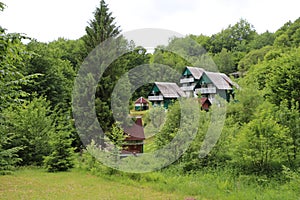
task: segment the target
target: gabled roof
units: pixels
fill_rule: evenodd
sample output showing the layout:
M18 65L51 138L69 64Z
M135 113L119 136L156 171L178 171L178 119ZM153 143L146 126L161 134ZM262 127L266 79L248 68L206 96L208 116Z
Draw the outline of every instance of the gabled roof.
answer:
M206 71L202 68L194 67L186 67L190 72L195 79L200 79L203 73L204 72Z
M137 121L130 127L125 127L124 129L124 133L125 133L129 136L124 140L145 140L144 129L142 123L142 119L143 118L139 117L135 120Z
M219 73L225 81L226 81L231 85L233 85L233 82L232 81L227 75L223 73Z
M201 105L202 105L206 103L207 101L211 106L211 103L207 97L203 97L200 99Z
M216 86L219 89L232 89L231 85L237 86L227 75L223 73L209 72L205 71L203 68L195 67L189 67L188 65L185 69L185 70L188 69L195 79L199 79L202 77L203 73L206 73L207 75ZM227 84L223 81L224 79L227 83ZM223 80L221 78L222 76Z
M146 104L149 102L143 97L138 98L135 102L135 104Z
M227 75L222 73L223 78L228 82L229 82L231 86L233 86L237 88L239 88L239 85L231 80Z
M207 75L207 76L217 88L217 89L224 90L231 90L232 88L227 80L225 80L224 75L227 76L224 74L222 75L221 73L207 72L204 73Z
M176 83L164 82L155 82L155 84L158 88L163 96L166 98L174 98L185 97L185 94L179 87Z

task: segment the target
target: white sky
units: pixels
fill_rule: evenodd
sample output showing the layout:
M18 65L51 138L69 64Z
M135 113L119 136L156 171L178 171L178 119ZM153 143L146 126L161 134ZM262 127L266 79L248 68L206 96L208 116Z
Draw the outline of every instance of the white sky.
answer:
M282 1L272 0L106 0L110 10L116 18L116 21L123 31L129 31L142 28L159 28L168 29L183 34L201 34L210 35L219 32L222 28L226 28L229 24L235 24L242 17L252 24L259 33L261 33L267 30L274 32L289 20L293 21L300 17L300 0L286 0ZM89 20L93 18L93 13L96 7L99 6L100 0L0 0L8 6L0 15L0 25L4 28L8 29L8 32L15 32L24 33L31 37L35 38L39 41L46 42L53 41L59 37L63 37L69 39L76 39L85 34L85 28Z

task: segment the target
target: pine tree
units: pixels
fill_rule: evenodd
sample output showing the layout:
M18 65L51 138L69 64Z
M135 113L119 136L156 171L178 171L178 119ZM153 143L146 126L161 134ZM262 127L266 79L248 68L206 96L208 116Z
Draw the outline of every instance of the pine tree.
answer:
M102 42L109 38L114 37L116 37L120 32L119 26L116 25L114 21L115 19L109 11L108 5L106 4L104 0L100 0L100 7L97 7L94 13L94 19L89 21L89 26L86 27L86 34L83 38L85 44L88 51L89 52Z
M74 166L72 155L73 157L73 148L71 148L71 144L72 142L70 138L70 133L65 131L61 131L57 133L56 133L51 142L52 149L52 153L44 158L44 164L46 168L49 172L64 171L66 171L71 168Z
M71 139L70 135L73 129L68 119L64 119L64 118L69 116L69 114L61 114L61 116L58 116L57 122L56 133L53 133L51 138L50 139L49 143L51 150L51 152L49 156L44 157L44 165L49 172L63 171L67 171L68 169L72 168L74 164L73 162L74 148L71 147L72 141L72 137Z

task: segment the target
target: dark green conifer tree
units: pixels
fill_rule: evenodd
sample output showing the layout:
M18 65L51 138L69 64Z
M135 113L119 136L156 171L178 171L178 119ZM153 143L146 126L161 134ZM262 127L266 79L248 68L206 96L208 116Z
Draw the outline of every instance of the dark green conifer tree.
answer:
M104 0L100 0L100 7L97 7L94 13L94 19L89 21L89 26L86 27L86 34L83 38L85 44L88 51L89 52L102 42L109 38L116 37L120 32L119 25L118 27L114 21L115 19L109 11L108 5L106 4Z

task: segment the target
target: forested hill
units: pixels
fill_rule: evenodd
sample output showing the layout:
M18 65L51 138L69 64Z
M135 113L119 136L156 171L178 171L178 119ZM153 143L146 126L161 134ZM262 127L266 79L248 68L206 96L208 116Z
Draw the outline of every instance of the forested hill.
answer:
M288 22L274 33L269 32L257 33L254 26L244 19L211 36L199 35L189 35L184 38L173 38L164 50L158 47L152 55L142 47L137 47L123 38L116 38L121 31L105 2L101 0L94 13L94 18L86 25L86 34L77 40L69 40L62 37L47 44L17 33L8 33L4 27L0 27L0 171L5 171L19 165L45 165L49 171L66 170L73 167L72 155L83 148L74 124L72 112L72 94L75 77L84 59L97 45L109 38L115 38L121 41L120 46L131 51L113 62L104 73L98 84L95 96L95 105L98 121L109 138L114 139L115 133L112 127L115 122L111 109L111 95L117 82L122 75L139 65L157 63L164 64L181 72L189 63L171 51L180 49L190 57L195 66L205 63L209 69L212 59L220 71L227 74L236 73L240 76L236 81L242 89L236 91L236 101L229 103L225 125L220 140L210 154L204 160L198 157L199 148L205 133L205 128L199 130L197 138L178 162L183 170L190 171L209 166L231 166L242 171L271 174L282 170L282 165L294 169L300 168L300 134L299 130L300 118L299 110L300 92L300 18L293 22ZM176 134L177 120L180 113L177 103L168 111L166 123L155 140L155 149L170 141ZM150 85L137 89L132 98L148 95ZM205 48L207 52L205 56L197 50L197 46L191 40ZM85 81L94 80L92 75L86 77ZM0 2L0 8L5 12L4 5ZM86 95L88 91L82 89L81 94ZM124 88L124 94L129 94L128 88ZM29 43L23 43L24 39L30 39ZM209 123L204 120L203 127ZM200 112L203 116L209 113ZM94 123L88 128L93 129Z
M263 61L266 54L273 51L280 50L286 51L289 48L295 48L299 47L299 32L300 18L293 22L290 21L285 24L278 30L274 33L268 31L258 34L255 30L255 26L243 19L233 25L230 25L225 29L217 33L210 36L202 35L190 35L180 41L175 39L170 42L169 47L173 50L176 46L180 46L186 50L187 54L194 55L192 51L196 49L196 47L192 48L190 43L188 47L186 38L190 38L194 40L204 48L209 54L211 56L221 72L228 74L239 71L243 73L249 70L250 67L258 63L259 61ZM184 64L181 62L177 62L170 55L164 57L170 57L170 60L164 63L174 66L182 67ZM159 58L155 59L155 53L154 55L154 59L156 62ZM160 58L164 56L156 55ZM183 43L186 41L185 46Z

